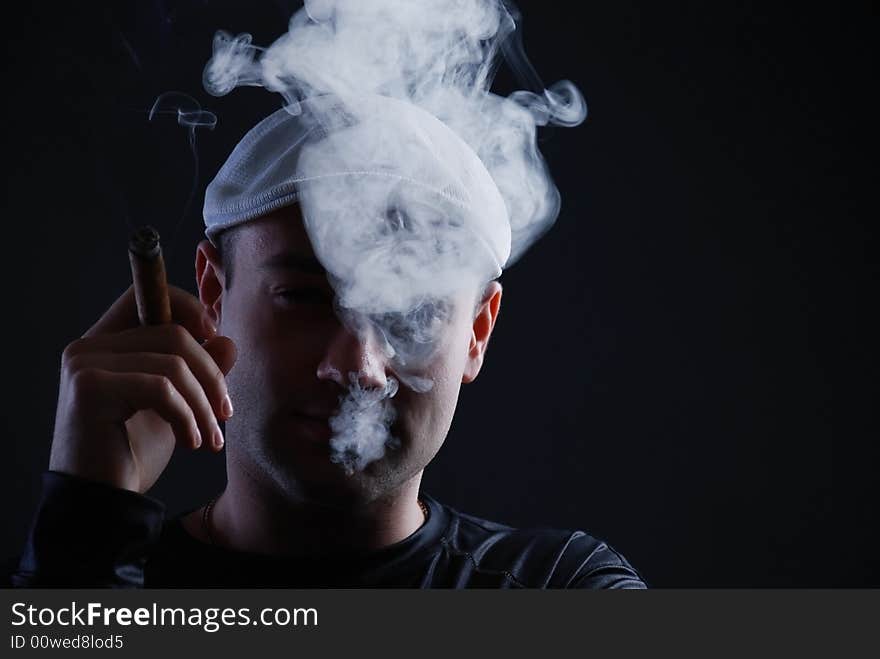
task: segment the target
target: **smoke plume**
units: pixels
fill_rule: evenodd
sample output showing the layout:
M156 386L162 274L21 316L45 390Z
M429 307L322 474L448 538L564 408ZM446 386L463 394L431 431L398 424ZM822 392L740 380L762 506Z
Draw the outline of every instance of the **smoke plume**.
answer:
M583 97L573 83L564 80L545 87L526 57L517 30L518 12L510 3L494 0L309 0L290 20L288 32L267 48L254 45L249 34L216 33L213 56L204 70L204 87L217 96L243 85L262 86L283 96L286 118L271 119L267 132L294 120L305 137L296 144L273 144L273 159L293 168L285 185L293 185L315 253L326 269L337 296L338 315L354 333L369 331L380 337L388 363L402 385L418 392L428 392L433 384L425 372L451 317L451 300L462 290L478 290L516 260L555 222L561 199L536 144L536 127L545 125L576 126L587 116ZM360 469L398 443L388 432L395 416L391 401L399 385L394 377L381 392L362 389L355 374L332 422L334 459L348 470ZM526 88L502 97L489 89L502 56Z

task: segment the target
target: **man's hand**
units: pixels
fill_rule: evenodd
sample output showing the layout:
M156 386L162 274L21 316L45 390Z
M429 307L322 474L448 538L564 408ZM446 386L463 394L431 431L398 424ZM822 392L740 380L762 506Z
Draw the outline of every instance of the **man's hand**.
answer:
M216 329L198 299L180 288L168 286L174 324L143 327L139 325L133 287L129 288L85 335L69 344L63 352L58 406L49 469L70 474L145 494L168 465L176 444L195 450L201 445L219 452L224 441L217 422L232 415L225 378L236 360L235 344L228 338L216 335Z

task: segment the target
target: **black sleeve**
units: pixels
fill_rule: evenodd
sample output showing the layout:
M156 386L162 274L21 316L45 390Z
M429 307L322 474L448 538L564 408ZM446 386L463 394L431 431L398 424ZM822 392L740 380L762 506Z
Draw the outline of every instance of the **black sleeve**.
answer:
M42 496L17 570L11 576L11 584L16 587L89 587L134 588L143 587L144 566L149 552L161 534L165 508L161 502L137 493L54 471L48 471L43 474Z
M565 588L604 589L647 589L647 584L641 576L623 556L606 543L578 530L573 534L561 563L570 566L576 566L564 586Z

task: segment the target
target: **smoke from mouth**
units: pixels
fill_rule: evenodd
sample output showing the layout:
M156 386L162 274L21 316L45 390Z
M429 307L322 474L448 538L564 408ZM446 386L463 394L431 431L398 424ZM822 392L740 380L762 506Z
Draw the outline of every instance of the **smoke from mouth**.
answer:
M428 392L434 383L425 375L463 290L477 290L515 262L557 219L561 199L536 144L536 127L546 125L575 126L584 120L587 109L580 91L568 80L545 87L524 54L517 31L518 11L500 0L310 0L290 20L288 32L267 48L254 45L249 34L216 33L213 56L204 70L204 85L211 94L223 95L242 85L262 86L284 97L284 109L266 119L245 137L242 161L260 163L247 189L250 196L272 194L301 204L306 231L336 293L338 316L348 328L362 336L366 328L380 338L385 360L403 385L417 392ZM394 419L390 390L371 392L361 388L355 376L332 424L334 455L347 471L361 468L397 444L387 431ZM489 90L501 56L527 88L502 97ZM239 171L227 175L239 182Z
M383 388L364 388L359 383L357 373L349 373L350 386L345 396L340 397L339 409L329 422L334 434L331 444L331 460L341 466L348 475L361 470L368 464L383 457L386 449L394 450L400 446L400 441L391 435L389 429L396 419L396 411L390 402L398 390L398 381L392 377L388 379Z

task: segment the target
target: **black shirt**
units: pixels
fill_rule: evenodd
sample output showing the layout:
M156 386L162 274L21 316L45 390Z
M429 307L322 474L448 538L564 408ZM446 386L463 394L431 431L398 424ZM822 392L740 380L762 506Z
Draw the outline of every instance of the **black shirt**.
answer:
M398 543L375 551L324 554L312 558L273 556L236 551L200 542L184 529L179 518L165 520L163 504L153 498L48 470L43 476L43 495L20 563L10 576L11 586L36 587L260 588L356 587L447 588L645 588L643 580L622 556L605 543L581 531L546 529L518 529L463 514L423 493L419 495L428 508L428 519L417 531Z

